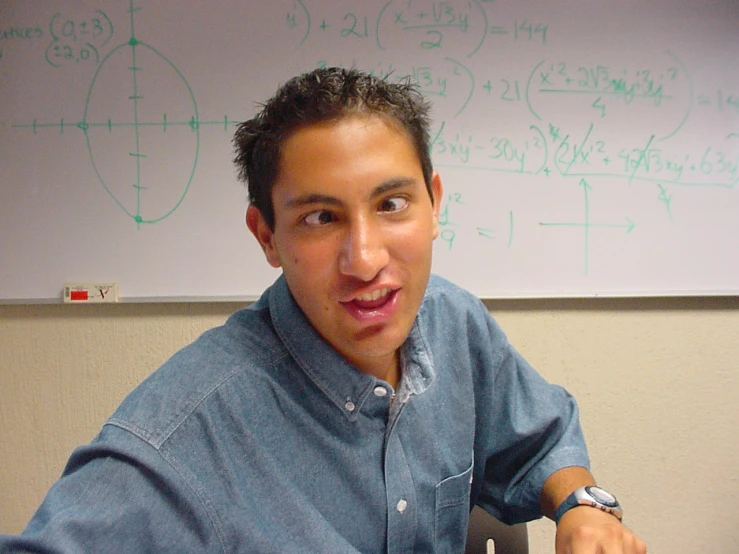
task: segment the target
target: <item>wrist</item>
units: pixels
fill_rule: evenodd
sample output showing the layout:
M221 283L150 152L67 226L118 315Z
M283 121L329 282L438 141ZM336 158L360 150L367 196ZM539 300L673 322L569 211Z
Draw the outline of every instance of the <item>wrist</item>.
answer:
M598 487L592 486L580 487L574 491L557 507L554 517L554 521L558 524L563 515L573 508L578 507L594 508L611 515L621 521L623 516L623 511L615 496Z

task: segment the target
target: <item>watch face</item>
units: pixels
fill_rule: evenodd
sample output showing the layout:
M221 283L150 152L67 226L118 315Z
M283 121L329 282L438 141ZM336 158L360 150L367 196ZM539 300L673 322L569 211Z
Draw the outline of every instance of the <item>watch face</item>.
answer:
M606 491L598 487L590 486L592 487L586 487L586 491L597 501L607 506L617 506L618 503L615 497Z

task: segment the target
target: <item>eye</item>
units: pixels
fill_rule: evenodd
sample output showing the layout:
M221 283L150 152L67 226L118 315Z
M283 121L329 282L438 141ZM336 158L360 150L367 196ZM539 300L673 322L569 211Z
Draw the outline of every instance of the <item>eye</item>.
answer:
M302 219L303 223L309 226L322 226L332 222L335 220L334 214L332 212L325 210L320 210L309 213Z
M384 212L395 212L400 211L407 207L408 203L408 199L404 197L390 197L382 201L379 207L379 211Z

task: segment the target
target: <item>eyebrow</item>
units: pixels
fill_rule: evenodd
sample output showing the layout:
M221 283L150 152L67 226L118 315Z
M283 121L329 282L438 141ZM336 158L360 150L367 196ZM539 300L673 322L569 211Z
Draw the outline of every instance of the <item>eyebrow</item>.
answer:
M343 202L339 199L333 196L317 193L310 193L288 200L285 204L285 208L298 208L310 205L320 204L334 206L342 206ZM371 192L370 197L372 199L398 189L405 187L414 183L416 179L405 177L399 177L390 180L378 186Z

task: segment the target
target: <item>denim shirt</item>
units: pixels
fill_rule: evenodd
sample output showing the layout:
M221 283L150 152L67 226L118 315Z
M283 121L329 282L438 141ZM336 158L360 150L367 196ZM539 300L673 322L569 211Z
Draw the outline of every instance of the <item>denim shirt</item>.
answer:
M20 537L0 537L0 552L186 552L457 553L463 551L470 507L478 504L509 524L540 517L539 497L544 480L558 468L589 465L574 400L562 388L546 383L512 347L478 298L433 275L415 323L401 351L402 377L396 392L389 384L352 367L325 342L302 314L281 277L255 304L232 315L223 326L207 332L172 357L129 395L91 444L74 450L66 469Z

